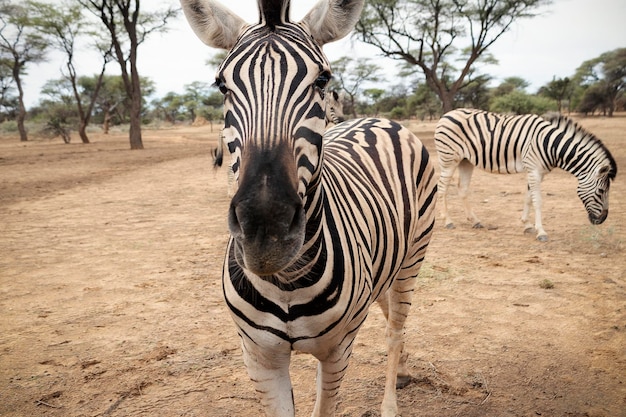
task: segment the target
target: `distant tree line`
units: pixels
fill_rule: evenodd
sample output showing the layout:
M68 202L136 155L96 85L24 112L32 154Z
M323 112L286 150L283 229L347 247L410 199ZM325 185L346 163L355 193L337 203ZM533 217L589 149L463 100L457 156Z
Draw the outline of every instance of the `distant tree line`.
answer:
M491 88L494 80L488 75L475 76L451 98L452 108L467 107L513 114L542 114L549 111L568 112L579 112L585 114L600 114L611 117L615 111L626 111L626 47L602 54L596 58L582 63L571 76L553 79L533 93L528 92L529 83L521 77L510 76ZM402 71L395 77L396 83L385 89L381 88L380 84L389 84L382 75L382 68L367 59L354 60L346 57L332 63L335 75L330 87L343 93L344 113L348 115L381 115L398 119L407 119L411 118L430 119L438 118L445 110L440 97L423 80L422 76L413 72Z
M3 88L0 105L0 119L14 115L21 141L26 141L29 137L24 123L27 114L24 102L23 77L33 64L45 61L52 49L60 51L65 55L65 68L60 72L64 82L55 84L69 90L79 120L78 129L82 142L89 143L86 129L104 78L105 67L113 60L118 64L128 112L130 149L142 149L141 125L143 97L141 79L137 63L138 47L153 33L165 31L170 20L178 14L179 9L171 7L150 12L140 11L140 0L62 0L54 3L31 0L0 0L0 84ZM102 58L102 70L96 77L92 96L88 97L80 91L79 81L80 77L74 66L79 38L89 40L91 48L99 51ZM56 103L69 105L69 97L63 90L52 94L62 101ZM51 121L52 128L71 116L57 113L61 117ZM11 93L14 84L16 93Z
M608 115L625 109L626 65L626 47L610 51L583 63L569 77L555 78L535 92L528 92L528 81L514 75L493 86L493 78L476 70L480 63L497 63L488 50L517 20L536 16L540 7L550 4L550 0L513 0L505 2L493 0L368 0L353 37L378 49L382 56L397 60L399 71L393 78L371 59L357 59L346 56L331 62L335 77L329 87L341 93L346 116L379 115L399 119L417 118L434 120L444 112L457 107L470 107L506 113L543 113L550 110ZM139 0L63 0L59 2L0 0L0 122L14 126L22 140L27 140L26 118L45 127L44 131L70 141L72 131L77 131L82 142L88 143L87 126L97 124L106 132L113 125L128 124L131 149L142 149L141 126L149 122L186 123L202 120L211 123L222 123L222 95L203 81L190 81L182 93L170 92L162 97L152 98L157 81L140 76L137 60L139 46L153 33L166 31L168 22L179 13L174 7L148 12L139 9ZM32 66L46 60L52 50L61 51L66 59L57 79L47 81L41 92L39 104L27 110L24 105L23 77ZM74 64L82 41L101 54L101 69L96 75L78 74ZM105 70L112 61L119 65L120 76L105 75ZM225 55L219 52L206 62L216 67Z

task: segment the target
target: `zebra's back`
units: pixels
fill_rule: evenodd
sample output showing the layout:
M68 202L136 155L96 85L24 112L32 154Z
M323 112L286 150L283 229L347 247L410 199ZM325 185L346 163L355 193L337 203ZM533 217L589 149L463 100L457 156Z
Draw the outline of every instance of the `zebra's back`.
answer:
M463 159L467 159L471 164L489 172L505 174L525 172L524 160L537 137L536 133L538 129L544 128L549 124L540 117L532 114L515 116L505 115L473 109L456 109L445 114L440 120L437 125L434 138L440 165L443 167L452 166L456 167Z

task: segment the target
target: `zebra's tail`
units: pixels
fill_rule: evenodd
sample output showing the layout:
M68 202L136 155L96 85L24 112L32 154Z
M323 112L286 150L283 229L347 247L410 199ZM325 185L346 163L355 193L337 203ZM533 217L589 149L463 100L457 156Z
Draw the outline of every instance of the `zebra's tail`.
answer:
M223 161L224 147L224 139L222 135L220 135L217 148L216 148L212 150L213 158L213 166L214 168L218 168L222 166Z

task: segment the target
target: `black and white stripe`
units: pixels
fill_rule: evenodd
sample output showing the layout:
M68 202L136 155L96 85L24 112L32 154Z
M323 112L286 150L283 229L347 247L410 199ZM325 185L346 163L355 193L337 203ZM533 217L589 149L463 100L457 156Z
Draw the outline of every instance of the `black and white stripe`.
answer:
M326 128L328 129L344 121L343 106L339 94L333 90L326 94L325 95L325 116ZM221 167L223 163L223 159L226 152L225 148L227 147L226 140L223 134L221 134L218 142L218 146L213 151L213 160L215 168ZM227 163L227 176L228 196L233 197L236 186L235 176L232 167L232 162Z
M586 208L590 222L594 224L601 224L608 216L610 183L617 173L617 166L608 149L592 134L587 132L570 119L559 115L541 117L534 115L511 116L470 109L458 109L447 113L438 122L435 133L435 144L437 149L440 169L439 191L442 202L440 206L447 227L452 228L453 224L448 214L446 198L447 189L455 170L459 170L459 194L462 199L467 217L476 227L482 227L479 220L473 212L467 198L473 167L478 167L488 172L506 174L526 172L528 179L528 185L522 217L526 231L532 230L533 226L529 221L531 203L535 210L535 228L538 240L547 241L547 236L541 222L541 193L540 186L543 176L555 168L560 168L576 176L578 180L578 195Z
M387 320L388 368L381 416L396 417L396 384L408 381L402 329L410 308L413 288L433 230L436 187L435 171L426 148L409 130L394 122L382 119L361 119L344 122L326 132L325 111L325 88L332 74L320 45L345 36L358 19L364 1L322 0L299 24L288 19L288 1L260 1L261 23L247 26L214 1L183 1L184 10L194 30L206 43L231 50L217 74L217 84L225 96L225 143L234 160L233 169L239 183L229 210L230 239L223 271L223 295L241 338L245 364L268 416L293 416L295 412L288 365L292 350L310 353L319 360L314 416L334 416L339 386L345 373L357 333L374 301L378 301ZM227 32L233 26L242 28L235 36ZM227 26L219 25L222 20L234 22Z

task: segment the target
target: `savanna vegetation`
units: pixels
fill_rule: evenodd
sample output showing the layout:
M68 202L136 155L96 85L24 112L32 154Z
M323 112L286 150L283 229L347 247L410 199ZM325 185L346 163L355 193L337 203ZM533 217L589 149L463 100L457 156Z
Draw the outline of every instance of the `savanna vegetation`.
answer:
M106 133L112 125L127 125L131 150L143 148L141 129L145 124L206 122L220 125L222 120L221 94L207 82L190 80L182 92L171 92L155 98L155 80L143 77L137 62L138 49L152 33L165 32L180 10L173 6L156 9L140 8L139 1L97 0L64 0L60 2L0 0L0 132L19 133L20 140L27 141L29 134L57 136L69 143L75 131L83 143L89 143L88 126L98 125ZM528 91L529 82L514 74L495 85L491 75L478 71L479 63L498 61L488 50L518 20L531 18L551 2L544 0L499 2L495 1L472 1L374 0L367 3L353 39L377 47L381 56L398 61L399 74L387 74L375 58L341 57L333 61L334 78L330 88L341 92L345 114L353 117L379 115L397 119L435 119L444 112L459 107L470 107L507 113L577 112L610 116L626 107L626 47L606 52L573 68L570 77L556 77L536 91ZM57 78L48 80L40 92L38 104L26 109L23 87L24 77L38 63L47 60L53 51L60 51L66 59ZM83 51L77 46L79 39L98 51L101 58L101 70L94 74L79 74L74 64ZM207 59L207 66L217 67L223 55L219 53ZM108 65L118 65L120 75L106 75Z

